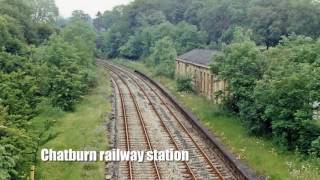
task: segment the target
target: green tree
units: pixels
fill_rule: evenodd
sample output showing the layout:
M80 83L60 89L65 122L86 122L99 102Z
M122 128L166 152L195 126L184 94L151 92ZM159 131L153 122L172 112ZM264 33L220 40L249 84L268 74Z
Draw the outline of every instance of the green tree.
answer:
M1 0L0 3L0 14L9 16L10 17L16 20L16 21L19 25L21 27L22 31L24 37L28 43L32 43L36 42L36 37L35 28L33 25L31 17L32 13L32 9L29 4L25 1L21 0Z
M10 122L10 118L7 112L7 108L3 108L0 101L0 161L0 179L22 179L23 175L27 170L30 166L30 161L28 161L30 157L26 152L30 152L33 145L30 138L25 132L20 130L15 127L9 127L12 123Z
M135 60L140 58L143 54L143 37L139 36L141 35L139 34L135 36L130 36L130 37L126 44L123 45L120 49L121 56L125 57L126 58Z
M152 53L150 57L150 62L149 62L152 66L156 67L157 72L159 75L163 75L168 77L172 77L174 76L175 68L175 61L177 54L174 47L172 40L168 37L164 37L164 38L158 41L157 41L155 46L152 50Z
M167 36L173 38L175 31L174 25L168 22L166 22L161 24L153 26L143 28L139 33L138 31L137 37L141 37L141 39L143 46L143 57L149 57L152 52L152 47L154 47L156 42L161 39Z
M55 22L59 14L59 12L54 0L32 0L28 3L30 3L30 5L33 9L32 16L32 20L37 23L51 23Z
M57 29L52 26L51 24L45 23L41 23L37 24L36 30L38 42L38 44L40 44L48 40L49 40L50 36L56 33Z
M0 77L1 81L0 88L0 97L3 105L8 106L8 113L13 116L15 120L19 120L19 118L25 118L34 115L37 104L40 100L38 94L39 91L38 86L38 82L34 76L34 69L30 63L26 58L17 56L2 52L0 55ZM18 126L23 126L26 124L22 123Z
M258 80L262 78L266 67L266 62L265 58L253 41L246 41L241 43L237 42L227 46L223 49L223 53L214 57L213 63L211 67L212 72L218 75L221 80L226 80L228 84L228 91L230 92L231 96L226 99L227 104L231 110L238 113L245 124L247 126L250 133L260 134L264 134L268 132L268 122L264 122L258 115L260 110L260 107L254 103L254 99L252 95L255 87Z
M314 38L318 38L320 34L320 3L319 1L309 0L298 0L294 1L290 1L290 9L288 16L288 32L292 34L293 33L308 36Z
M184 14L188 8L188 5L192 3L191 2L190 0L172 0L172 1L168 3L170 7L170 8L167 13L167 15L168 21L169 21L174 24L176 24L184 20Z
M251 29L249 29L239 26L233 26L235 27L230 27L228 30L223 33L219 41L220 43L225 44L230 44L235 42L242 43L240 42L245 42L251 40L253 36L253 33Z
M102 31L104 29L103 20L103 16L101 12L100 11L96 14L96 18L93 20L93 24L95 28L96 28L98 32Z
M205 2L201 0L193 0L189 6L186 10L184 14L184 20L189 23L198 27L200 26L200 20L199 16L201 12L202 12L205 7Z
M317 61L320 56L319 51L320 44L312 39L299 36L294 36L283 40L281 45L271 50L268 54L271 64L263 79L258 82L254 92L254 96L256 103L263 107L263 117L272 123L272 131L274 136L274 140L279 144L288 149L293 150L297 148L300 152L307 153L312 146L312 142L320 136L320 129L313 121L313 103L319 101L320 97L319 87L320 75L320 69Z
M77 21L81 20L79 21L84 21L90 23L92 19L91 19L90 15L85 13L84 11L80 10L76 10L72 12L71 22L72 21Z
M96 33L94 29L90 24L86 22L81 20L76 20L78 21L73 21L71 22L62 30L61 35L63 39L73 45L74 47L78 49L78 56L82 58L81 59L80 63L85 66L90 68L94 65L95 61L94 54L95 56L95 51Z
M319 28L320 7L320 3L316 1L310 0L300 0L296 1L288 0L273 0L267 1L257 0L253 0L248 11L248 17L250 24L251 29L253 29L255 35L255 39L257 43L266 45L268 47L277 45L279 41L283 35L287 36L294 33L308 36L316 38L320 33Z
M103 54L109 58L113 58L119 56L120 52L120 47L124 45L126 42L126 41L128 34L126 23L121 25L117 25L113 26L107 30L107 31L102 34L102 50Z
M160 3L154 0L136 0L127 6L123 8L123 15L120 20L127 22L130 29L130 30L134 30L133 31L138 29L142 26L154 25L165 21L165 16L162 11L158 11L159 4Z
M175 48L178 54L181 54L191 49L196 48L203 47L207 40L207 35L204 31L199 31L196 26L189 24L185 22L181 22L176 25L167 22L161 24L152 26L144 27L128 40L126 44L121 48L121 52L123 56L133 59L138 59L142 57L147 57L151 54L151 50L155 45L157 41L165 37L169 37L173 40Z
M239 26L244 25L247 14L248 1L246 0L237 1L227 0L213 0L215 1L210 1L205 4L205 8L199 12L199 18L201 30L208 32L210 40L214 42L218 42L222 35L224 31L228 30L231 26Z
M189 24L183 21L184 22L181 22L174 27L175 29L175 31L172 38L174 39L175 44L178 54L181 54L193 49L196 48L204 47L207 42L207 40L208 36L206 32L202 31L198 31L198 29L196 26L192 25Z
M98 29L101 31L105 31L107 30L114 25L118 23L120 23L122 16L123 7L122 6L118 6L114 8L113 11L105 11L102 16L98 17L102 23L101 27Z
M279 0L265 1L257 0L252 2L252 8L250 8L248 13L248 17L251 23L250 27L254 30L256 42L266 45L268 47L277 45L282 35L287 35L288 33L287 29L288 23L287 25L288 11L289 11L288 6L288 0L283 1Z
M24 38L22 30L19 26L19 23L13 18L6 15L1 16L0 14L0 51L4 51L12 53L23 53L25 50Z
M18 174L18 172L14 169L16 165L16 157L13 156L13 154L11 154L12 150L16 148L15 147L11 145L7 144L4 145L0 144L0 160L1 158L0 167L0 178L4 180L11 179L13 175ZM1 128L0 126L0 132L1 130L2 126Z
M79 101L84 94L87 93L89 88L95 85L95 63L94 59L96 34L90 22L85 22L79 18L72 18L63 29L58 28L55 23L56 12L56 8L53 0L36 0L32 1L18 0L0 0L0 117L0 179L25 179L31 165L35 163L34 159L37 148L37 140L39 133L30 129L30 119L37 115L40 109L40 104L50 102L52 106L57 106L65 110L72 110L75 103ZM33 7L31 3L36 3Z
M45 78L41 82L41 88L43 88L43 92L50 98L53 105L58 106L66 110L72 110L74 105L81 97L89 86L86 83L86 77L87 75L84 67L80 66L81 62L81 57L79 57L78 49L74 47L69 43L65 41L60 37L55 37L50 40L48 45L40 48L35 55L35 58L44 63L42 70L39 77Z
M320 136L320 129L311 123L313 113L312 104L319 99L318 85L316 85L319 80L319 70L315 71L313 67L309 65L296 65L288 63L288 65L282 65L274 72L267 76L261 81L258 84L255 90L255 98L258 104L264 107L264 118L272 122L272 129L275 141L279 144L286 148L293 150L298 147L300 151L306 153L311 147L311 142Z

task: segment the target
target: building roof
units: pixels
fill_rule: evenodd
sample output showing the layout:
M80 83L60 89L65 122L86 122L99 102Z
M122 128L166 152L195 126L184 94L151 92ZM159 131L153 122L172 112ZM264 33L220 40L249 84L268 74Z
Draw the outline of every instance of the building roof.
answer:
M194 49L178 57L178 59L179 59L195 64L204 66L208 66L212 63L212 59L213 55L217 54L218 51L206 49Z

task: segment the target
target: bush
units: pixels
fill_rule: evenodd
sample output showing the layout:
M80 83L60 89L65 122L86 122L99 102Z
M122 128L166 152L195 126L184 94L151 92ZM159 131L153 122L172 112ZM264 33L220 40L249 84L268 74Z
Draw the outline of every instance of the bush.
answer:
M32 65L30 60L16 55L12 55L4 52L0 52L0 97L2 101L2 104L8 108L8 112L11 117L20 118L27 118L35 114L35 110L37 105L41 99L39 96L39 85L36 77L35 76L35 65ZM18 125L23 126L23 123Z
M274 136L274 140L280 145L290 150L298 149L298 152L307 153L311 147L311 143L320 135L320 128L313 124L313 109L312 104L318 101L320 96L319 88L320 74L320 69L316 64L317 57L320 53L317 49L317 43L310 38L298 37L294 37L284 38L283 44L267 52L270 62L270 68L266 72L263 79L258 82L254 92L255 103L261 106L262 113L260 118L272 123L272 131Z
M268 131L268 125L259 120L259 110L258 105L255 104L253 94L254 89L258 80L262 78L265 68L266 61L264 56L253 42L247 40L243 42L237 42L225 47L222 54L218 55L214 58L214 62L211 67L211 71L215 74L218 74L218 77L222 80L226 80L228 84L228 91L233 95L228 98L224 98L228 101L225 102L228 107L233 108L229 110L231 110L239 114L241 118L245 124L248 128L249 132L253 134L257 134L261 135Z
M313 109L312 104L319 101L320 97L320 69L318 65L318 60L320 56L320 43L309 38L298 36L294 36L283 39L282 44L263 53L258 48L254 43L247 41L240 43L236 42L224 48L222 55L217 56L211 69L213 72L218 74L220 79L227 80L229 91L231 95L229 105L235 113L238 113L250 133L263 136L267 136L272 135L275 142L285 149L292 150L297 150L302 153L307 154L310 150L317 151L317 144L315 140L320 136L320 128L313 123Z
M281 120L277 121L273 121L273 125L272 128L275 142L280 145L284 148L289 150L293 150L297 149L300 152L306 154L309 152L312 147L312 142L316 140L320 135L320 128L309 121L294 121Z
M71 20L65 28L61 29L56 29L56 25L48 22L39 23L31 20L33 10L21 0L15 1L5 0L7 1L0 1L0 111L0 179L25 179L29 170L31 164L34 164L38 139L41 134L36 130L30 129L31 122L30 119L37 115L43 102L48 102L50 99L51 104L65 110L72 110L74 105L90 88L96 84L95 77L95 32L90 24L79 20Z
M318 138L314 140L311 144L310 153L311 154L317 157L320 157L320 137L318 137Z
M192 78L188 76L180 76L176 78L176 81L177 91L182 92L193 92L194 90L192 80Z
M28 136L26 132L20 130L15 127L9 127L11 124L7 111L7 108L4 108L0 103L0 161L0 179L21 179L20 175L24 173L27 167L30 168L31 158L32 154L26 154L32 152L31 150L33 146L32 139Z
M8 144L4 145L0 144L0 160L1 158L0 167L0 179L9 179L13 176L11 175L17 174L17 171L14 169L16 165L16 158L11 153L14 148L14 146Z
M73 105L78 102L82 95L86 93L90 86L93 86L95 83L95 77L93 65L93 60L90 59L91 55L86 55L87 59L84 61L81 55L85 52L79 53L82 49L78 49L73 46L74 45L64 41L61 37L57 36L50 39L49 44L38 49L37 53L35 54L35 58L43 62L42 69L40 73L43 78L41 81L42 92L51 99L52 105L60 107L65 110L73 110Z
M155 46L152 50L152 53L149 59L149 65L154 66L156 70L157 75L162 75L167 77L172 78L174 77L175 69L175 60L177 56L177 53L175 49L172 40L168 37L166 37L162 39L158 41L157 41Z

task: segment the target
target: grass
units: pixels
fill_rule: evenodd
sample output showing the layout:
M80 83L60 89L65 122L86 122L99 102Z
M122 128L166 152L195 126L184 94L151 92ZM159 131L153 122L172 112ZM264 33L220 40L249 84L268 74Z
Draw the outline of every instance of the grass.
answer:
M46 131L41 134L40 143L41 144L37 157L40 158L40 152L42 148L51 148L55 150L63 150L67 149L80 150L91 150L98 151L107 149L106 126L107 112L110 112L111 106L108 101L108 97L111 93L111 88L107 72L102 68L98 68L98 87L92 90L76 107L75 112L63 112L58 109L50 108L46 108L41 114L33 120L33 126ZM57 180L67 179L70 180L93 179L103 179L104 177L105 166L103 162L96 162L92 163L84 162L41 162L39 159L36 168L36 179Z
M267 179L282 180L302 179L305 180L320 180L320 163L319 159L305 159L301 156L292 152L283 151L274 144L271 140L257 137L249 136L237 117L223 113L216 105L202 97L193 94L179 93L176 90L174 80L163 77L156 76L154 70L145 66L141 63L135 62L131 62L120 60L115 61L115 62L141 71L148 75L162 84L174 95L200 119L206 127L212 131L217 136L218 136L225 146L234 154L244 162L261 174L267 177Z

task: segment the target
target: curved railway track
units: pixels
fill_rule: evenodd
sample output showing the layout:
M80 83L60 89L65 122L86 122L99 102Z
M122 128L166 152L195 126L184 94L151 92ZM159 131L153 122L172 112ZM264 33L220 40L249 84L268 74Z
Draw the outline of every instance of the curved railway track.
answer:
M157 161L139 163L133 162L120 162L117 170L118 172L117 179L217 179L221 180L226 179L236 179L233 173L216 154L212 147L206 144L204 139L198 133L173 104L158 88L141 77L125 69L105 62L99 61L99 63L111 71L112 81L116 90L116 98L120 99L116 106L118 110L117 119L117 123L118 129L117 138L119 142L117 148L121 149L132 150L160 150L173 149L177 151L184 150L189 151L189 162L155 162Z
M161 122L162 127L164 128L170 138L172 144L174 144L175 150L179 151L181 150L178 145L176 141L174 139L172 134L169 129L165 124L159 113L156 109L154 105L151 101L149 97L148 97L146 93L140 85L133 79L132 79L139 87L143 93L144 95L148 100L148 101L152 107L152 108L156 115L159 119ZM186 178L195 179L197 179L196 178L193 172L187 162L183 162L186 167L188 175L183 176ZM126 84L127 87L129 87L127 83L121 78L121 76L116 73L115 70L113 70L109 68L118 78L122 80L122 82ZM114 81L117 87L119 87L118 86L116 82L113 79L113 83ZM121 101L123 105L123 100L121 100ZM133 97L132 94L131 92L131 97ZM136 106L137 108L139 107L137 106ZM141 118L143 117L141 116L140 116ZM157 176L160 177L160 176L161 175ZM120 95L120 92L119 93ZM140 113L141 115L141 112Z
M144 144L145 143L145 148L142 149L147 150L153 150L153 147L149 137L149 134L145 125L144 119L142 115L136 99L127 83L119 76L118 75L119 78L126 87L129 93L130 97L126 99L126 103L125 100L125 96L122 89L121 90L120 86L116 80L113 80L114 83L118 91L120 97L122 117L124 126L125 133L125 146L127 151L134 150L139 150L139 148L132 148L132 146ZM152 165L148 167L149 166L143 166L141 167L137 165L133 166L133 162L129 161L127 163L128 174L128 178L133 180L134 174L134 169L135 167L136 171L140 171L140 175L146 175L148 176L144 178L152 177L154 177L149 175L154 175L155 180L156 179L161 179L161 178L156 161L152 161ZM143 132L137 137L143 137L144 141L146 142L142 142L139 138L137 143L137 141L134 141L138 139L131 139L130 134L128 117L130 117L131 122L134 119L139 120L141 132ZM135 115L127 113L127 112L133 108L136 113ZM154 173L147 174L146 171L152 172ZM135 131L136 135L139 131ZM132 107L132 103L133 105L135 107ZM131 102L131 106L130 108L130 104Z

